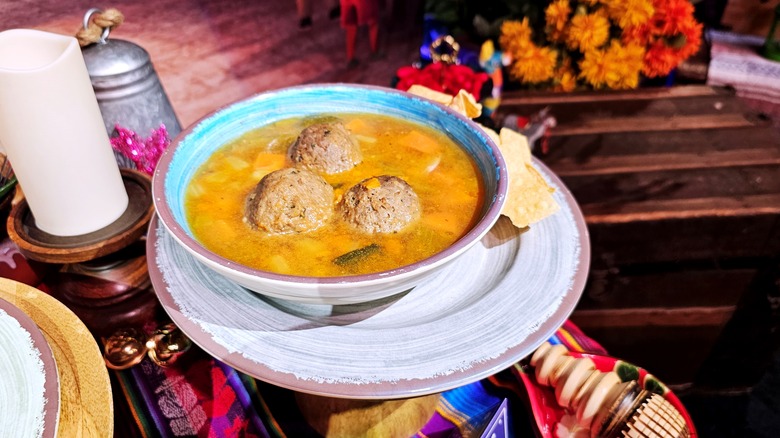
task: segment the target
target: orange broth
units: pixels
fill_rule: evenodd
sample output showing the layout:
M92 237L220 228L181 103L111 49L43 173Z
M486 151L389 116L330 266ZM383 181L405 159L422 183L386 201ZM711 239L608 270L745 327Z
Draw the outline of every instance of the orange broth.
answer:
M352 169L335 175L321 175L335 188L334 208L345 191L363 179L380 175L393 175L404 179L417 192L422 208L421 218L399 232L390 234L368 234L357 230L345 222L335 210L330 223L316 230L298 234L271 235L254 229L243 222L245 199L264 175L291 165L285 151L304 127L329 117L285 120L252 131L218 149L198 170L189 185L185 196L185 209L188 222L196 238L208 249L226 258L257 269L283 274L324 277L363 274L390 270L422 260L445 249L465 234L476 222L483 200L483 187L476 165L466 152L444 135L426 127L387 116L364 114L338 114L337 116L359 141L364 161ZM346 264L334 264L334 259L346 253L374 244L379 246L379 250Z

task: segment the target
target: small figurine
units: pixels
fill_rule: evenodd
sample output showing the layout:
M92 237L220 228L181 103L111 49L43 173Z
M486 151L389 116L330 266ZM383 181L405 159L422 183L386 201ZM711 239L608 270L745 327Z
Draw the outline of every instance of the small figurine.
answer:
M372 55L376 56L378 52L379 14L379 7L378 0L340 0L341 16L341 25L346 33L346 51L348 67L352 68L356 66L358 62L355 58L355 49L357 38L358 26L368 26L370 48Z
M479 65L489 76L493 83L493 87L491 91L491 96L483 100L483 106L488 114L492 114L495 109L499 106L502 86L503 84L503 75L502 68L510 64L510 59L500 51L495 49L495 46L492 40L488 39L482 44L479 55Z

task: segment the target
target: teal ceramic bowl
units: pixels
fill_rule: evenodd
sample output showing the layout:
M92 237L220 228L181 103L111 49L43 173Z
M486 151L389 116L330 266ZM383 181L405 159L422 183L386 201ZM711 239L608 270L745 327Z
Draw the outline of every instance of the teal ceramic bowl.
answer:
M436 103L407 93L387 88L356 85L333 84L300 86L262 93L217 110L179 134L162 156L155 170L152 186L155 206L161 222L176 241L199 261L216 272L258 293L278 298L316 304L349 304L376 300L410 289L470 248L488 232L498 219L507 193L507 178L505 164L498 148L476 124L452 110ZM196 170L221 146L249 131L283 119L316 115L324 113L373 113L391 116L427 126L446 134L472 157L479 170L485 190L485 198L480 216L474 227L446 250L413 264L372 274L336 277L310 277L278 274L250 268L225 258L206 249L195 239L185 218L184 193Z

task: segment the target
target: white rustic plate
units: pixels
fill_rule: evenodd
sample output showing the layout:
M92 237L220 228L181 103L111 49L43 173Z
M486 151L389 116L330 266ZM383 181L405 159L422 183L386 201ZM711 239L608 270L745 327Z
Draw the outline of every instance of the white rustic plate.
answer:
M561 210L521 234L503 217L482 241L437 275L409 291L375 302L344 306L314 305L268 298L244 288L204 267L177 244L155 217L151 224L147 244L151 280L163 306L176 324L200 347L229 365L262 380L294 390L327 396L360 399L404 398L440 392L487 377L523 358L551 335L572 312L584 288L590 260L590 246L584 219L574 199L558 178L539 162L535 164L555 188Z
M60 399L59 381L56 364L51 348L36 324L22 311L7 301L0 299L0 359L0 431L12 432L15 437L54 437L56 433Z
M0 278L0 298L6 300L26 314L39 328L46 340L53 354L60 385L59 415L57 419L57 436L66 437L113 437L114 420L111 387L108 372L97 342L82 321L66 306L48 294L31 286L5 278ZM4 430L0 428L0 436L4 436ZM5 378L0 376L0 386ZM6 414L0 409L0 416Z

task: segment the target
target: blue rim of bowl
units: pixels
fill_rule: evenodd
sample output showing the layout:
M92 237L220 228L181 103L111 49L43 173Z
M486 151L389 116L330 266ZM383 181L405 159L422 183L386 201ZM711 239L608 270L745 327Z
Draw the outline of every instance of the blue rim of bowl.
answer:
M288 87L259 93L223 106L201 118L180 133L176 137L162 155L155 169L152 179L152 193L156 211L162 223L175 239L208 261L239 274L262 278L280 283L336 285L347 283L353 284L370 283L388 277L398 278L413 274L423 267L433 267L448 261L453 255L462 251L469 245L475 243L491 229L499 217L508 193L508 176L506 172L506 165L500 150L493 140L473 121L448 107L424 98L399 90L379 86L333 83L335 84L312 84ZM389 270L366 274L324 277L316 277L282 274L250 268L213 252L204 247L200 242L178 225L171 210L165 201L165 177L175 155L177 144L183 141L206 121L240 104L263 98L269 98L276 94L317 89L353 89L379 93L396 94L404 98L416 101L420 105L428 105L452 117L459 119L474 134L481 138L490 149L498 177L494 199L479 221L464 235L446 249L420 261Z

